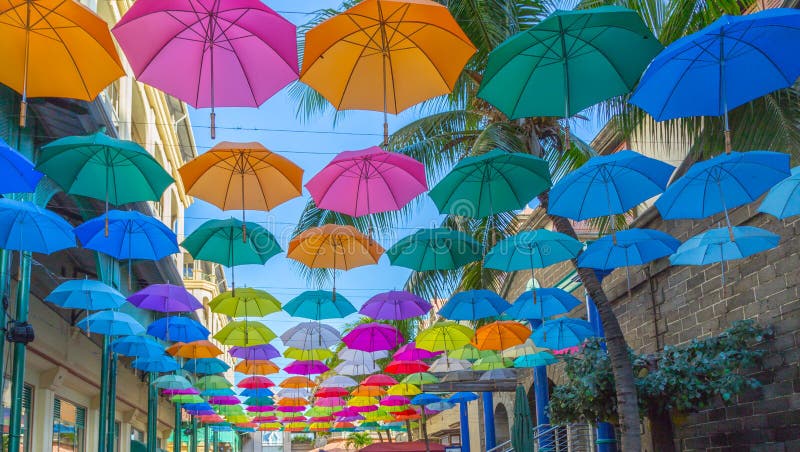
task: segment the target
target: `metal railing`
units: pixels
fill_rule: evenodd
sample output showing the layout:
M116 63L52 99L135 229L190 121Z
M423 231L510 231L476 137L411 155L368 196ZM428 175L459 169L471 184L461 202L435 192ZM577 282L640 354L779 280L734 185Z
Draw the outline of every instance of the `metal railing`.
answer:
M498 445L493 448L486 451L487 452L513 452L513 446L510 439L507 441Z
M594 431L590 424L584 423L575 423L577 424L557 425L553 425L545 424L535 427L534 438L534 451L539 452L593 452L595 449L595 442ZM485 452L514 452L513 444L509 440Z

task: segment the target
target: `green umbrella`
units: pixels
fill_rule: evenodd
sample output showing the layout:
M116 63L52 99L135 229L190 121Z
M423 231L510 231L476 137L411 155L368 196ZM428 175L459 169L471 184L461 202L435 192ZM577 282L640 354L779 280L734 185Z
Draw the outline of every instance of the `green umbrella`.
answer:
M220 376L210 375L198 379L195 384L196 388L202 391L208 390L229 388L233 385L228 380Z
M225 292L217 296L209 302L209 306L212 312L223 314L233 317L263 317L269 314L277 312L281 310L281 303L273 296L265 291L249 288L240 288L235 295L231 292Z
M110 203L115 205L143 201L158 201L167 187L175 181L146 149L131 141L110 138L102 129L96 133L85 136L71 136L56 140L42 147L38 160L37 169L52 179L66 192L73 195L80 195L106 201L106 212Z
M503 358L496 353L492 353L494 354L482 357L476 361L473 365L473 370L480 371L485 371L490 370L507 368L513 366L513 360L507 358Z
M468 235L463 232L444 228L434 228L432 229L420 229L414 233L401 239L385 252L393 265L408 268L418 271L425 271L454 269L482 259L481 246Z
M494 149L484 154L462 159L429 193L440 212L469 217L478 218L501 212L522 209L534 198L552 185L548 164L543 160L528 154L507 152L499 149Z
M273 339L277 337L275 333L265 325L257 321L249 321L245 320L235 321L230 322L212 337L224 345L246 347L267 344Z
M417 372L419 373L414 373L407 376L402 380L402 383L407 383L411 384L418 385L432 384L439 383L439 379L432 374L425 372Z
M636 12L626 8L615 6L605 6L591 9L571 11L556 11L537 25L508 39L490 54L478 96L496 107L511 119L538 116L569 117L598 102L630 92L649 63L663 48ZM567 125L567 146L569 146L569 126Z
M235 296L235 282L233 269L236 265L257 264L263 264L272 257L282 251L281 247L270 231L255 223L249 222L245 223L235 218L220 220L209 220L202 224L183 241L181 246L186 249L194 259L218 263L232 269L232 292ZM248 232L245 234L245 224Z
M189 404L196 403L201 403L205 401L203 398L198 395L178 394L179 395L174 395L171 399L171 403Z
M514 451L523 452L534 452L534 440L533 436L534 430L528 399L523 385L517 385L514 413L514 420L512 428L512 443Z
M448 355L450 358L457 359L461 359L470 361L474 361L481 358L481 353L486 352L492 352L490 351L480 351L472 345L468 345L449 352Z

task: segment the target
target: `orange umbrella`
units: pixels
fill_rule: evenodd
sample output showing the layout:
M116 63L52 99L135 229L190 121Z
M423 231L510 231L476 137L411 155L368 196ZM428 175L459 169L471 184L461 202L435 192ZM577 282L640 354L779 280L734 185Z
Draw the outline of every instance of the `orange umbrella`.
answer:
M76 1L50 0L0 0L0 40L3 44L0 48L0 82L22 94L19 126L25 127L27 97L64 97L92 101L107 85L125 74L106 22L85 6Z
M373 386L359 386L350 393L353 397L354 396L381 397L387 395L386 391L379 387Z
M278 385L282 388L312 388L316 386L314 382L308 378L303 376L294 376L286 379Z
M176 355L182 346L186 345L185 343L181 342L176 342L170 346L165 349L166 353L172 356L176 356Z
M208 151L195 158L180 168L179 172L187 193L204 200L224 210L242 210L242 220L245 221L244 210L270 210L282 203L301 195L303 170L288 159L265 148L262 144L255 142L238 143L234 142L221 142Z
M175 348L171 354L173 356L193 359L200 358L213 358L225 353L208 340L201 340L187 343L177 343L170 347L170 349Z
M282 398L275 403L279 406L305 406L310 403L307 399L303 398Z
M386 113L396 114L422 101L452 92L465 64L477 50L443 4L429 0L364 0L344 12L321 23L306 34L301 80L323 95L337 110L358 109L384 112L384 126L385 144L388 137Z
M471 344L480 350L502 350L522 344L531 336L531 329L521 323L514 321L496 321L478 328Z
M267 375L279 372L280 368L270 360L244 360L235 365L234 371L249 375Z

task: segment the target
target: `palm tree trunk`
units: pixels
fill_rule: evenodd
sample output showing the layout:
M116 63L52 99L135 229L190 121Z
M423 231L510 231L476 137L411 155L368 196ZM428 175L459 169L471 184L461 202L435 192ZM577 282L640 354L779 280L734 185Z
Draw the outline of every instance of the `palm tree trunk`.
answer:
M621 446L623 451L641 451L640 420L638 402L631 360L627 344L617 318L603 289L601 284L593 270L586 268L580 268L573 262L584 287L598 308L599 314L605 333L605 340L614 375L617 400L617 410L621 432ZM577 234L568 219L558 216L548 215L557 231L577 239ZM538 197L542 208L547 209L549 204L549 191L543 193Z

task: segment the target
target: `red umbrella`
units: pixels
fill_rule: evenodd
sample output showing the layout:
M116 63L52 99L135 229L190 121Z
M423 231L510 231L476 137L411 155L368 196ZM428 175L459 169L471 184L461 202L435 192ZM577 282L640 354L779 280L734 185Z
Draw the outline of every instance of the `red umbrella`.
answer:
M420 372L424 372L428 370L430 366L423 362L418 360L416 361L393 361L385 367L385 372L393 374L410 374Z
M393 377L387 375L381 374L376 374L368 377L360 384L363 386L392 386L398 383Z
M328 388L321 388L316 391L314 395L319 398L338 397L348 396L349 392L346 388L333 387Z

